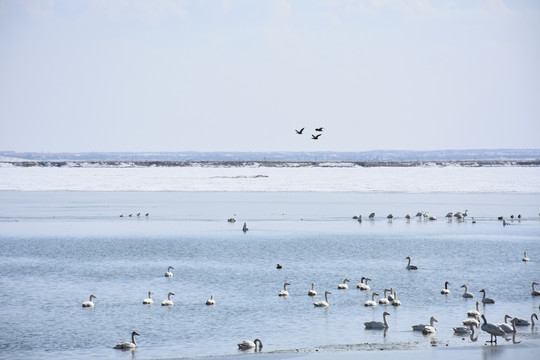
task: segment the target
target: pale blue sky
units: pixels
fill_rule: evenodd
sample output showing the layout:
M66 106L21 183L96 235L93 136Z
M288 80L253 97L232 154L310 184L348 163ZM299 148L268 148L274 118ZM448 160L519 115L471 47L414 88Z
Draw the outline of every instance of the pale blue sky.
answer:
M437 149L540 148L540 2L532 0L386 1L337 0L271 1L232 0L198 1L152 0L0 0L0 150L60 152L109 151L358 151L384 149L432 150ZM310 140L314 127L326 127L319 141ZM293 129L306 128L304 136L296 135Z

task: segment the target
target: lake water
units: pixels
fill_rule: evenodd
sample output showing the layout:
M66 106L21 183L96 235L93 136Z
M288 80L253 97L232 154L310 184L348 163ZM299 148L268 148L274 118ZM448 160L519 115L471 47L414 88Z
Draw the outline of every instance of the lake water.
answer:
M326 352L376 348L419 349L438 347L482 346L489 336L481 331L477 342L453 334L452 327L459 325L481 296L482 287L497 303L480 307L490 322L502 322L505 314L525 318L539 311L540 297L531 297L531 282L540 280L540 194L517 193L419 194L333 192L100 192L38 191L24 192L0 191L0 358L80 359L93 358L116 359L155 359L239 355L236 344L242 340L260 338L264 344L263 353ZM394 287L403 306L364 307L372 292ZM499 346L540 346L538 328L518 328L518 345L499 339ZM437 333L432 337L410 331L413 324L427 323L432 315L438 318ZM390 312L388 332L365 330L362 322L381 319L384 310ZM139 331L138 348L134 353L111 349L117 342L128 341L133 330ZM438 216L438 221L404 220L404 215L422 210ZM467 209L469 214L465 222L447 221L444 214ZM312 302L322 300L325 289L331 291L329 308L315 308ZM372 278L370 292L355 289L363 275ZM497 217L521 214L522 218L504 227ZM159 306L169 291L175 292L173 308ZM93 310L80 307L91 293L97 296ZM361 214L365 217L374 210L377 218L359 223L351 216ZM476 299L463 299L461 285L468 284ZM405 256L410 256L420 270L407 272ZM148 307L141 303L151 289L156 303ZM287 280L290 284L288 298L276 296ZM316 282L317 298L306 296L312 282ZM349 290L337 290L337 285L349 277ZM445 296L439 292L447 280L452 294ZM169 265L174 266L174 278L163 277ZM216 298L216 306L204 305L212 293ZM521 262L525 250L532 261ZM250 229L245 234L241 229L245 221ZM391 223L385 217L391 212L395 217ZM237 223L226 221L235 216Z

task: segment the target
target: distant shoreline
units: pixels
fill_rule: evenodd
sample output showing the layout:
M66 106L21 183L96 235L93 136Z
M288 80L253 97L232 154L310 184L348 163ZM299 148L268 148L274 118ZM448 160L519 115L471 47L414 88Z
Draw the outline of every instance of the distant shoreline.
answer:
M48 162L56 166L65 166L71 163L75 165L102 164L108 166L115 166L129 164L136 166L190 166L194 164L208 166L261 166L260 164L270 167L282 166L325 166L329 163L341 166L360 166L364 167L385 166L423 166L427 163L433 165L446 166L446 164L466 166L506 166L510 165L527 166L540 166L540 149L466 149L464 150L433 150L429 151L407 150L382 150L341 152L337 151L280 151L258 152L241 151L225 152L221 151L211 152L182 151L174 152L28 152L0 151L0 163L22 164L19 166L48 166Z

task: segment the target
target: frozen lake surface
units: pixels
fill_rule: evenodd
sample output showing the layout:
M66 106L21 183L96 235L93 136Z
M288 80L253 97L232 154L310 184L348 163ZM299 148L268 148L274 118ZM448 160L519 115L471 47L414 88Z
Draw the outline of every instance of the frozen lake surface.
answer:
M194 191L271 191L360 192L381 192L426 193L438 192L447 193L499 193L504 192L517 193L540 193L540 167L467 167L453 166L439 167L435 166L417 167L340 167L330 163L328 167L310 167L286 168L258 166L250 167L176 167L86 168L0 167L0 190L37 191Z
M452 326L458 326L480 297L483 288L497 303L480 307L490 322L502 322L505 314L526 318L539 311L540 297L531 297L531 281L540 282L540 193L443 193L283 192L258 192L0 191L0 282L2 286L0 314L0 358L81 359L162 359L206 356L223 357L239 355L236 345L240 340L261 338L265 354L343 354L351 350L395 349L417 351L439 347L479 349L490 336L481 331L476 343L466 337L453 335ZM501 349L540 348L539 328L518 328L517 344L499 339ZM373 292L393 287L403 305L368 308L363 305ZM117 342L128 341L132 330L139 331L138 348L133 354L111 349ZM413 324L427 323L432 315L438 318L437 333L430 337L410 330ZM365 330L362 322L382 319L382 312L389 311L389 331ZM423 210L439 217L437 221L405 220L404 215ZM444 214L469 209L466 222L446 221ZM331 291L329 308L315 308L312 302L322 300L325 289ZM359 291L356 286L362 276L371 277L371 291ZM173 308L159 306L169 291L175 292ZM94 309L83 309L80 304L92 294L97 296ZM496 217L522 214L506 227ZM359 222L351 218L361 213L365 217L374 210L376 219ZM476 298L463 299L461 285L466 283ZM150 289L156 302L152 307L141 304ZM405 256L411 256L419 271L407 271ZM276 296L287 280L290 284L287 298ZM450 281L451 295L440 295L445 281ZM314 281L319 295L313 298L306 295ZM336 289L345 278L351 279L348 290ZM174 278L163 277L169 265L174 266ZM212 293L216 298L216 306L204 305ZM532 261L521 262L525 250ZM249 225L246 234L241 231L244 221ZM391 212L395 217L391 223L385 217ZM228 217L236 217L237 223L226 222ZM89 177L88 184L97 182Z

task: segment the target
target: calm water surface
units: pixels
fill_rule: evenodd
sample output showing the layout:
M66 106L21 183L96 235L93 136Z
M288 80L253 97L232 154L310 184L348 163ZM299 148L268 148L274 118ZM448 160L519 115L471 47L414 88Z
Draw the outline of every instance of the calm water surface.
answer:
M481 332L476 343L453 334L452 327L460 325L484 289L497 303L480 308L491 322L502 322L505 314L526 318L539 311L540 297L531 297L531 281L540 282L540 194L411 194L305 193L49 192L0 192L0 333L0 358L81 359L85 358L136 359L237 355L236 342L246 339L262 338L265 352L340 348L365 344L417 349L441 346L481 346L489 336ZM372 293L394 287L403 306L363 307ZM411 330L411 325L428 322L431 315L438 317L437 334L429 338ZM519 328L516 339L529 346L540 346L538 328ZM139 331L138 348L133 354L111 349L117 342L128 341L132 330ZM363 321L381 320L384 311L390 312L388 332L364 330ZM404 215L423 210L439 217L438 221L404 220ZM445 221L446 212L470 210L466 222ZM325 289L331 291L329 308L315 308L312 302L322 300ZM504 227L496 217L522 214L522 219ZM372 279L370 292L355 289L363 275ZM169 291L175 292L173 308L159 306ZM80 304L95 293L95 309L83 309ZM361 214L365 217L372 211L377 213L375 220L354 221L351 216ZM476 299L463 299L461 285L467 283ZM290 282L288 299L276 296L285 281ZM154 306L141 305L149 290L154 291ZM419 268L418 272L405 270L407 255ZM317 298L306 296L312 282L316 282ZM449 296L439 294L445 281L451 282ZM350 279L349 290L336 289L345 277ZM212 293L216 297L216 306L204 305ZM175 276L169 279L163 276L170 264ZM244 220L250 229L245 235L241 230ZM390 224L385 217L391 212L396 217ZM525 250L532 261L521 262ZM237 223L228 223L225 219L235 216ZM518 346L502 340L500 346ZM275 269L278 262L284 269Z

